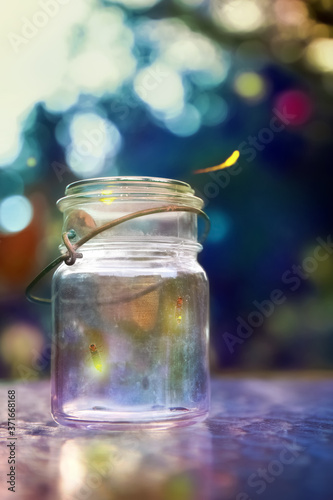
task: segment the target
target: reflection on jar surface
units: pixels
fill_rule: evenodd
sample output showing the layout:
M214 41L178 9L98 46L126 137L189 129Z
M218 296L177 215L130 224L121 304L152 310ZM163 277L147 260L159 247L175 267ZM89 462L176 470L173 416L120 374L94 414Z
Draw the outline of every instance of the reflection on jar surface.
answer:
M154 214L125 222L98 235L79 248L84 256L71 267L63 263L53 277L53 296L54 350L52 372L52 413L57 422L67 425L115 428L151 427L164 428L203 420L207 415L209 404L208 333L208 282L204 271L197 262L197 253L203 248L197 242L197 213L179 211ZM77 241L96 227L128 214L149 208L177 205L201 209L203 201L193 195L193 190L186 183L150 178L106 178L74 183L67 188L65 197L57 203L64 214L64 231L71 231L72 242Z

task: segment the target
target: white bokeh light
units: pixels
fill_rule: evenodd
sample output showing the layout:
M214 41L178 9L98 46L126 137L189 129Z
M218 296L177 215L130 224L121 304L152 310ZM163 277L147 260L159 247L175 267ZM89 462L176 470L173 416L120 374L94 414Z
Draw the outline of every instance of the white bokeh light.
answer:
M84 178L95 175L99 175L105 167L106 161L111 159L117 154L120 149L122 141L120 133L114 124L100 116L94 113L76 113L72 119L69 129L71 143L66 147L66 159L71 169L76 176Z
M21 146L21 135L24 124L24 116L27 116L38 102L43 102L46 109L52 112L65 112L76 103L81 93L91 93L98 96L115 91L125 80L133 75L136 67L136 60L132 54L133 38L132 32L125 24L125 16L119 7L108 7L107 11L98 7L95 0L71 0L66 3L54 1L52 15L47 13L36 0L13 0L2 13L0 20L0 29L4 36L4 43L0 44L0 56L2 64L2 77L0 83L0 135L0 165L11 163L18 156ZM85 41L76 40L81 26L84 26Z
M214 85L221 83L226 78L230 65L227 57L224 51L220 49L217 45L203 35L191 32L187 32L186 36L170 43L164 50L163 57L169 65L174 67L180 71L186 71L199 72L204 75L207 81Z
M33 208L29 200L25 196L19 195L14 195L8 197L1 201L0 206L0 228L3 232L10 233L15 233L21 231L27 227L32 220L33 212Z
M311 68L316 71L323 72L329 72L333 73L333 40L326 38L319 38L312 41L307 48L305 55L308 63Z
M213 19L218 24L228 31L244 33L255 31L263 26L266 20L264 12L265 7L264 2L259 2L256 0L227 0L223 2L220 0L213 0L211 6Z
M168 66L162 63L156 62L154 64L139 71L134 81L134 88L138 96L153 109L161 112L178 114L183 107L184 101L184 90L181 78L178 73Z
M0 83L0 131L5 130L5 140L0 141L0 162L13 161L20 151L20 134L23 124L24 117L32 110L36 103L45 100L54 93L66 76L66 68L68 61L68 37L75 23L82 21L90 10L91 0L84 3L79 0L72 0L66 5L56 4L57 11L53 17L47 15L35 0L14 0L2 10L0 21L0 29L4 39L4 43L0 44L0 56L2 68L2 75ZM42 25L41 20L47 21ZM16 120L11 119L15 116Z
M180 74L186 74L190 73L193 81L200 86L215 86L224 81L227 76L230 66L230 58L227 52L216 43L201 33L192 31L183 21L173 18L167 19L144 21L138 29L138 34L143 40L156 46L159 62L163 63Z
M107 92L113 92L128 78L132 76L136 67L136 61L131 52L134 42L132 31L124 24L125 17L123 12L118 7L114 7L107 11L96 10L85 24L86 29L85 42L81 51L73 60L69 68L69 79L73 82L73 86L78 88L83 92L90 92L100 96Z
M96 91L100 90L102 94L108 86L113 89L117 87L119 76L117 68L113 66L109 58L104 54L96 50L96 51L91 50L81 54L73 60L71 67L69 69L69 78L78 85L83 92Z
M49 112L54 113L64 113L76 104L78 100L80 95L79 90L71 85L66 81L60 86L54 94L48 97L46 102L44 102L46 108Z

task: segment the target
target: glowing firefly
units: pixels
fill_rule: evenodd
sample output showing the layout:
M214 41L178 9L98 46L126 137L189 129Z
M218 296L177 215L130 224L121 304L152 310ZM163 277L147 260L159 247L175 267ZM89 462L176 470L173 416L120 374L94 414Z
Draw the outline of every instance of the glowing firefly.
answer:
M237 150L232 153L232 154L226 161L216 166L201 169L194 171L194 174L206 173L215 171L229 167L236 163L240 155L239 151Z
M102 362L100 354L98 349L97 348L96 344L93 343L89 345L89 348L91 355L92 360L94 365L96 369L97 370L101 372L102 370Z
M175 314L177 321L178 324L180 324L182 319L182 315L183 299L180 297L178 297L176 305L176 310Z

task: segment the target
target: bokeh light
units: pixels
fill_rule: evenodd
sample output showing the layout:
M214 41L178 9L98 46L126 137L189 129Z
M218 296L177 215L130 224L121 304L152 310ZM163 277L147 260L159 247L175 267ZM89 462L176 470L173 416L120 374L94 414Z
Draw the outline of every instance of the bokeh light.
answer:
M227 76L230 65L229 59L227 53L206 37L201 34L192 32L182 27L175 39L161 40L161 56L169 66L174 68L181 72L194 72L194 78L200 85L200 82L211 85L216 85L222 82Z
M87 92L95 90L100 86L102 93L108 83L112 89L114 86L112 81L115 75L117 79L119 78L110 64L108 57L96 50L92 50L79 56L74 60L70 69L70 77L78 83L81 83L81 90Z
M239 95L245 99L256 101L260 100L265 96L266 90L266 85L264 79L258 74L254 72L245 72L238 75L235 79L234 84L234 88L238 95Z
M231 227L231 220L229 216L221 210L211 210L213 209L207 211L211 221L211 230L208 237L207 242L210 243L216 243L220 242L225 238L229 231Z
M122 142L120 133L116 126L111 122L94 113L78 113L73 116L69 127L69 131L71 142L66 151L66 159L71 170L79 177L88 177L100 174L103 170L107 160L111 160L119 151Z
M65 112L76 104L79 98L79 90L68 82L63 82L63 84L53 94L48 97L47 101L44 102L45 109L51 113L63 113Z
M135 91L142 100L152 108L157 111L163 112L170 115L171 114L177 115L182 110L184 103L184 90L181 78L178 73L171 68L163 64L156 62L152 66L142 69L135 78L134 85Z
M305 55L308 64L313 70L321 72L333 72L333 39L323 38L319 38L312 41L307 48Z
M28 158L26 163L28 167L32 168L36 166L37 165L37 161L35 157L30 157Z
M38 371L32 369L32 362L37 362L44 344L44 339L43 334L39 328L30 324L18 321L7 326L2 330L0 338L0 356L5 364L9 365L11 368L11 374L16 377L24 378L25 375L29 375L28 378L31 379L31 374L33 373L38 377Z
M22 145L22 130L25 120L37 102L43 102L46 109L52 112L64 112L77 103L81 93L91 93L101 96L108 92L114 92L125 80L133 75L136 67L136 61L132 53L133 39L132 31L125 25L125 15L119 7L109 6L107 11L99 9L93 0L88 0L83 3L79 0L73 0L66 6L59 5L59 12L46 29L34 27L32 21L36 13L35 1L29 0L22 6L11 4L0 21L0 27L4 33L19 33L25 21L18 22L17 8L31 24L35 34L17 46L10 43L1 44L0 55L2 63L2 80L3 90L0 94L0 107L2 111L0 118L0 165L10 164L19 155ZM77 43L81 41L84 33L84 43Z
M31 221L33 214L33 208L29 200L25 197L21 195L12 195L2 200L0 204L0 228L3 232L12 233L21 231L27 227Z
M166 127L174 134L182 137L186 137L195 134L199 130L201 122L201 118L199 112L192 104L186 105L181 113L175 117L169 118L165 120Z
M135 70L136 63L131 51L133 43L133 35L130 29L126 26L124 12L116 7L112 7L105 12L97 9L91 15L86 25L85 35L86 41L81 52L74 57L68 69L68 76L75 86L82 92L92 92L96 95L100 96L107 92L115 91L128 77L132 76Z
M276 102L276 109L287 118L289 122L288 125L295 126L302 125L308 121L312 113L313 105L309 96L305 92L298 90L289 90L278 95Z
M216 94L210 93L209 94L201 93L196 98L194 101L195 106L199 111L201 115L201 121L203 125L208 126L215 126L223 122L227 118L228 114L228 105L226 101L220 96Z
M278 0L274 2L274 9L277 20L277 22L283 24L287 26L299 26L306 22L308 17L308 11L307 7L303 1L297 0Z
M0 164L9 164L16 158L20 151L22 144L22 130L25 120L32 110L37 102L47 101L48 97L55 93L67 77L67 66L69 59L69 41L74 25L82 21L91 9L92 0L83 3L79 0L73 0L64 6L56 4L59 8L59 12L47 26L38 28L33 23L37 13L41 11L33 0L28 0L23 4L14 0L2 13L0 20L0 28L6 42L0 45L0 56L2 67L0 102L1 113L0 118ZM12 34L21 35L16 42Z
M226 30L238 33L246 33L255 31L264 26L265 23L264 4L254 0L227 0L223 2L219 0L212 0L212 14L215 21Z

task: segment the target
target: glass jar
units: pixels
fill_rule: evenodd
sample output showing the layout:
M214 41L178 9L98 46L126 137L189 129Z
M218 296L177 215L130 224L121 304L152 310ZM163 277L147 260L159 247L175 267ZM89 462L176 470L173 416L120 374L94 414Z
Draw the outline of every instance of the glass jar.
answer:
M197 262L197 253L203 248L197 241L197 214L190 211L166 211L129 220L100 233L81 246L82 257L71 266L63 263L54 274L52 285L54 344L52 372L52 413L56 422L66 425L121 429L139 427L165 428L201 421L206 417L209 407L208 325L208 284L205 272ZM66 196L58 201L58 206L64 215L63 231L68 234L73 245L96 228L111 221L138 211L175 205L192 209L202 209L203 202L186 183L169 179L130 177L111 177L76 182L66 187Z

